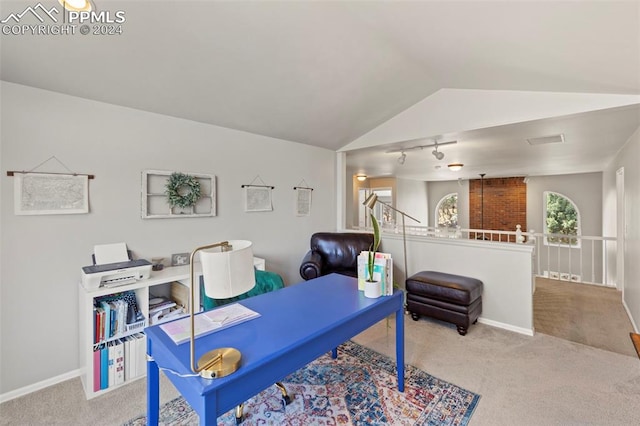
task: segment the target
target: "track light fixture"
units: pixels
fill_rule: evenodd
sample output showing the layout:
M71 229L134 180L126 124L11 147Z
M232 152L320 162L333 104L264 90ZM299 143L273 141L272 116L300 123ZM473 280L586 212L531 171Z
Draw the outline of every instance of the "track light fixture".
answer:
M403 151L402 151L401 155L397 160L400 165L404 165L404 164L406 160L406 153Z
M434 141L433 143L422 145L418 145L410 146L403 148L391 149L384 152L391 153L404 152L412 150L418 150L418 149L422 150L426 148L435 147L441 147L446 145L457 144L457 141L453 140L455 141L439 142ZM405 143L410 142L415 142L425 140L423 139L416 139L409 141L405 141ZM396 145L404 144L400 142L395 144Z
M438 145L436 142L435 147L435 148L432 152L432 153L437 160L442 160L444 157L444 153L438 151Z

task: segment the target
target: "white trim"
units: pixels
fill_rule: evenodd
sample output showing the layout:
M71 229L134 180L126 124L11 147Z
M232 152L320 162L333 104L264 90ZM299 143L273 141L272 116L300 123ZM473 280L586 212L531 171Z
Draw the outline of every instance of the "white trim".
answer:
M534 329L528 329L507 324L487 319L480 317L477 322L498 328L504 329L510 331L529 336L534 336Z
M640 333L639 329L635 322L629 309L624 298L622 298L622 302L623 306L632 325L635 333Z
M5 402L31 393L65 381L71 379L81 376L81 369L76 369L58 376L47 379L40 382L29 385L0 395L0 404Z

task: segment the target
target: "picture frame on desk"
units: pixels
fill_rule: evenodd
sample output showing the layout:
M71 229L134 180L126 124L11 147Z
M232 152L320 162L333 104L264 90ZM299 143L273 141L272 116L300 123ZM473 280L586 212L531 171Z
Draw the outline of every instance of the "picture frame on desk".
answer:
M190 253L175 253L177 254L172 254L171 259L171 266L180 266L189 265L190 255Z

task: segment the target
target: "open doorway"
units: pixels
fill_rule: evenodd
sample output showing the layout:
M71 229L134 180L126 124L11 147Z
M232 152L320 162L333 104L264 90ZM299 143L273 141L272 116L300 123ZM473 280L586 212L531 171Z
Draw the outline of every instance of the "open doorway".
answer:
M382 227L391 227L395 226L395 212L383 203L391 205L393 204L393 190L390 188L377 188L373 189L363 188L359 189L358 196L358 200L359 212L358 217L359 227L364 228L370 227L369 209L362 205L371 192L376 194L378 198L382 203L376 203L372 211L374 216Z

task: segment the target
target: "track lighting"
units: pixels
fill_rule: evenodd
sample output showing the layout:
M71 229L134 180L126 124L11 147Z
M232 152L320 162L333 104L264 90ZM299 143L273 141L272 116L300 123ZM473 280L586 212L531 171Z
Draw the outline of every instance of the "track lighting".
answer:
M397 160L400 165L404 165L404 164L406 160L406 153L403 151L402 151L401 155Z
M438 151L438 145L436 142L435 147L435 148L432 152L432 153L437 160L442 160L444 157L444 153Z

